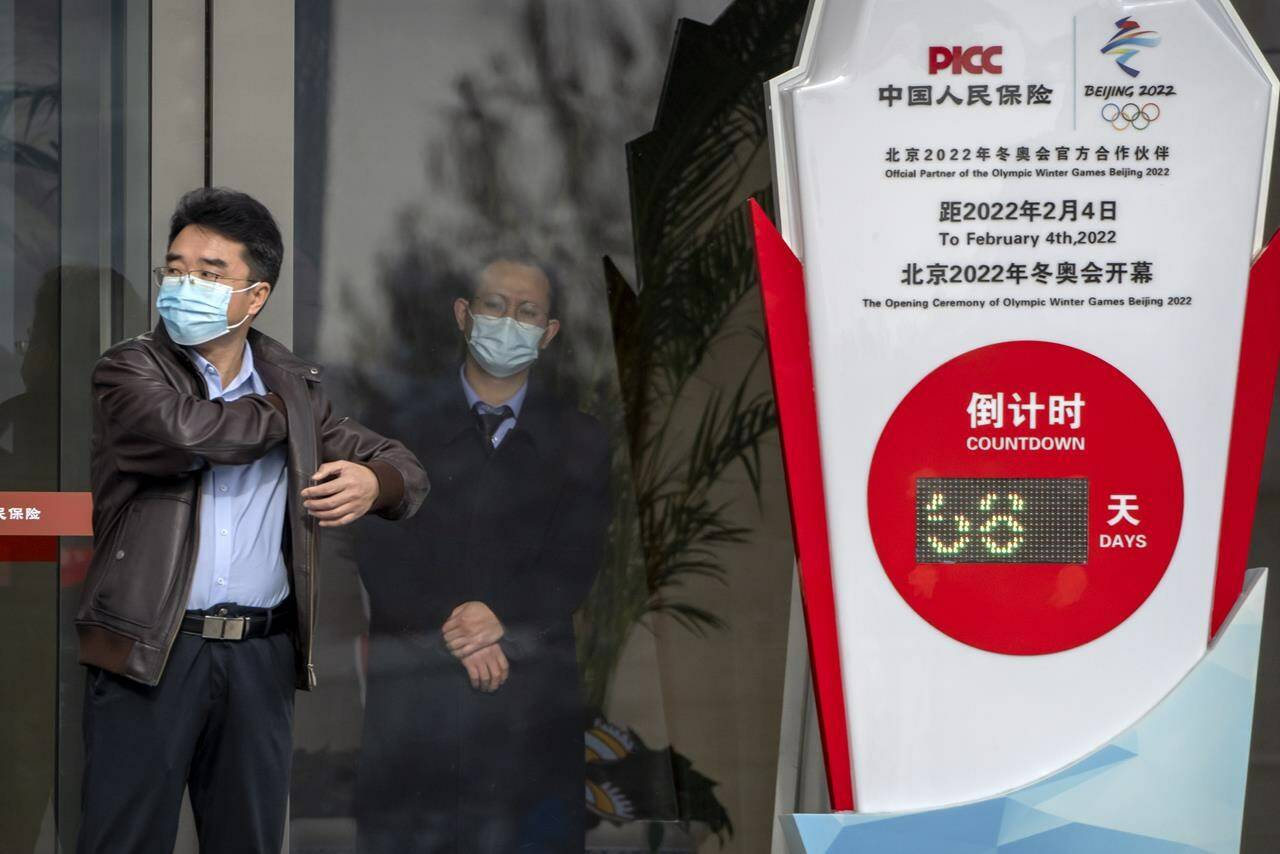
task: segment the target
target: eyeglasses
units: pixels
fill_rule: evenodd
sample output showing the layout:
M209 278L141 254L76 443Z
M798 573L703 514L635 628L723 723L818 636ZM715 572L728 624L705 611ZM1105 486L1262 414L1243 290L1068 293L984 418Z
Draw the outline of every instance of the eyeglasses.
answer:
M191 278L197 278L210 282L220 284L227 284L237 282L256 283L259 279L230 277L211 271L198 269L187 271L175 267L165 266L159 266L152 269L154 281L159 287L165 279L172 278L186 279Z
M490 293L473 299L472 304L474 313L495 317L507 316L510 312L510 306L508 300L503 295L496 293ZM548 310L536 302L526 301L516 305L513 317L518 321L546 328L549 320Z

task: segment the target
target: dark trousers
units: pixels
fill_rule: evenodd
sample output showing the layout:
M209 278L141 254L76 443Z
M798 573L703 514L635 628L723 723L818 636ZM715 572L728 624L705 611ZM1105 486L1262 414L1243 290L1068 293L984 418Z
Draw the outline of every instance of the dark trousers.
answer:
M358 854L581 854L584 847L584 762L582 717L573 647L547 643L542 649L542 661L513 661L511 679L493 695L473 690L461 665L448 652L431 651L412 639L375 635L370 648L368 692L356 795Z
M210 641L183 633L178 636L159 684L151 687L90 667L84 714L85 764L78 854L171 854L175 843L184 787L189 789L202 854L280 854L286 817L291 754L295 659L291 637L286 633L241 641Z

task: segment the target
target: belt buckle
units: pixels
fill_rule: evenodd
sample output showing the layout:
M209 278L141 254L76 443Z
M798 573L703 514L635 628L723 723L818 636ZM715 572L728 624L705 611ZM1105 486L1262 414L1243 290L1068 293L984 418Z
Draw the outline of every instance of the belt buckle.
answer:
M249 619L245 617L229 617L210 615L205 615L201 635L204 639L219 640L242 640L248 627Z

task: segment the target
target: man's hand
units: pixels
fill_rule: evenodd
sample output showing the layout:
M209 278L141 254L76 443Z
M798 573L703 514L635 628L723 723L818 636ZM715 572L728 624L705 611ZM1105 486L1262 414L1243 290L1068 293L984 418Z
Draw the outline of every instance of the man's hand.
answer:
M346 461L335 461L322 464L311 479L315 485L302 490L301 495L304 500L304 506L311 516L319 520L320 527L337 527L349 524L363 516L371 509L378 497L379 488L377 479L372 470L362 464Z
M442 627L443 638L450 652L460 659L464 659L473 654L496 643L503 637L504 631L502 624L488 606L479 601L470 601L456 607Z
M500 646L495 644L486 647L460 660L467 671L471 684L474 689L488 693L496 692L508 679L510 667L508 661Z

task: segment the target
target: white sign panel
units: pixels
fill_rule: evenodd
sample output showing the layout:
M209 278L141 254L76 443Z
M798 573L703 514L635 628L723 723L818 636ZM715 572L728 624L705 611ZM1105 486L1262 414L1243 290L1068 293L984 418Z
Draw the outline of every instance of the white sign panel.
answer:
M1174 686L1206 649L1246 283L1261 231L1277 93L1276 81L1229 6L1219 0L946 0L817 0L811 14L798 69L770 84L782 232L804 265L846 706L858 810L914 810L980 798L1026 784L1079 758L1138 719Z

